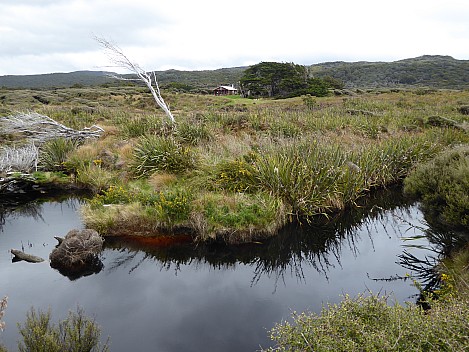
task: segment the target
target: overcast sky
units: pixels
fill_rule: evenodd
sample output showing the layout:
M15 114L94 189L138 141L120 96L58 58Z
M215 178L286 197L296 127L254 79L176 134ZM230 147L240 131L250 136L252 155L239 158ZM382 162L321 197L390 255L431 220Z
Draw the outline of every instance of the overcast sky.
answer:
M108 58L93 37L103 37L115 43L130 57L147 70L181 69L186 70L213 69L248 65L266 61L289 62L308 65L328 61L393 61L423 55L449 55L459 59L469 59L469 0L287 0L281 1L245 0L5 0L0 0L0 75L69 72L79 70L108 70L123 72L109 67Z

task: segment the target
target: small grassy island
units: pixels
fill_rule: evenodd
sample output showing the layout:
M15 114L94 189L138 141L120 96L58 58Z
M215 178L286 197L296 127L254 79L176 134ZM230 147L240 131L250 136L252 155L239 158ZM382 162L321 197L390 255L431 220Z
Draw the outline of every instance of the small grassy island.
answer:
M221 241L232 244L255 241L273 235L283 226L294 219L306 220L313 216L329 216L355 206L355 202L372 190L400 182L414 167L450 147L468 142L468 117L463 108L469 101L469 91L407 90L357 92L347 91L348 95L331 95L324 97L304 96L284 99L249 99L238 96L214 96L167 91L165 98L176 119L176 124L167 124L164 114L157 109L145 88L136 86L46 89L40 90L0 90L3 116L11 116L17 111L33 110L78 131L95 124L104 131L99 138L76 140L61 138L52 139L40 145L37 171L27 174L36 183L79 187L92 191L93 195L82 208L82 216L87 226L96 230L103 236L133 235L154 236L187 233L196 241ZM19 149L21 136L11 133L2 137L2 146Z

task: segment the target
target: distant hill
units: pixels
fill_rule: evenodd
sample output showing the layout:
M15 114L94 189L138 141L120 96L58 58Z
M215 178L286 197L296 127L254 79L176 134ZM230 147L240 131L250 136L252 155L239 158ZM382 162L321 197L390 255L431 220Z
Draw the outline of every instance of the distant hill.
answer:
M330 76L343 81L348 88L410 87L422 87L464 89L469 88L469 60L458 60L449 56L427 55L419 57L391 62L331 62L316 64L309 66L310 72L316 77ZM0 87L13 88L35 88L70 87L75 85L92 86L107 84L116 84L115 80L109 78L108 73L101 71L76 71L78 72L17 76L0 76ZM221 84L237 84L247 67L234 67L214 70L190 71L169 70L165 71L156 71L158 81L161 86L175 84L179 86L183 85L188 89L211 89Z
M56 73L32 75L10 75L0 76L0 87L13 88L51 88L55 87L59 88L64 87L70 87L74 85L93 86L112 82L113 80L107 76L107 72L101 71L75 71L77 72L65 73Z
M71 87L75 85L90 86L95 86L105 84L116 84L119 82L109 76L115 73L100 71L77 71L69 73L58 73L31 75L12 75L0 76L0 87L13 88L32 88L36 89L45 88L54 88ZM157 78L160 85L168 84L174 82L179 83L196 88L214 88L219 85L224 84L237 84L246 67L236 67L232 68L224 68L215 70L193 71L182 71L176 70L156 71ZM128 79L132 75L123 75Z
M362 88L408 86L423 86L437 88L451 88L456 89L469 88L469 60L458 60L448 56L433 56L428 55L419 57L392 62L356 62L352 63L342 62L333 62L318 64L310 66L311 73L318 77L330 76L339 79L345 83L346 87L353 87Z

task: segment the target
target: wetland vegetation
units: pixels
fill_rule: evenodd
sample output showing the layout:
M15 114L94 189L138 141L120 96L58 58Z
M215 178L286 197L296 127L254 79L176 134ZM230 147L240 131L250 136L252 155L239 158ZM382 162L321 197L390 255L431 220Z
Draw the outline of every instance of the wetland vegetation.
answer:
M77 142L61 139L50 140L39 147L37 170L28 170L28 178L33 184L67 188L71 185L93 192L81 211L86 226L95 229L103 236L152 236L189 234L193 241L235 244L262 241L294 221L304 223L329 220L359 207L361 200L373 191L399 184L410 174L406 182L407 191L423 199L423 207L429 209L436 205L440 220L461 232L467 231L467 168L468 116L465 109L469 103L469 91L429 90L358 91L346 96L313 97L308 95L280 100L215 96L168 92L165 97L178 123L170 126L143 87L122 85L114 87L0 90L0 116L14 115L17 111L35 111L77 130L96 124L105 131L101 138ZM457 350L467 346L467 257L464 250L457 256L452 251L438 269L440 273L439 299L428 316L415 306L388 305L386 299L378 296L346 298L339 305L326 307L321 315L300 314L294 318L294 324L279 324L272 332L278 350L315 349L328 350L346 346L346 350L379 349L428 349ZM24 148L24 135L1 134L2 148ZM433 193L440 188L444 194Z
M78 143L59 139L51 140L40 147L38 170L32 174L37 182L74 184L92 191L96 194L82 209L84 222L105 236L128 234L152 235L183 232L190 233L196 241L219 240L229 243L249 242L271 236L293 219L307 221L313 216L329 216L350 208L371 190L398 183L418 164L430 159L437 153L451 146L467 142L467 116L457 109L467 104L469 97L467 91L434 91L423 94L407 91L380 93L371 92L345 97L332 96L320 98L308 96L279 100L168 93L166 99L177 119L175 126L167 124L162 113L155 109L150 97L143 88L132 86L107 88L69 88L37 91L27 90L5 90L1 91L3 116L19 110L34 110L75 129L98 125L105 131L101 138ZM18 145L18 135L3 135L3 145Z

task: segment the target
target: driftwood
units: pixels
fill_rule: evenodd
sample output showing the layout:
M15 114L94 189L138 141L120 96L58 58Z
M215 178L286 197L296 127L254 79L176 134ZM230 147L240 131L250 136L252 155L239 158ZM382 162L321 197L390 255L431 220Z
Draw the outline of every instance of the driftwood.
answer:
M25 253L24 252L19 250L11 249L10 252L14 255L17 260L22 260L27 262L36 263L43 262L44 260L43 258L29 254Z
M32 112L20 113L0 118L0 124L2 133L22 136L27 140L36 144L41 144L49 140L59 138L68 138L81 141L90 138L99 138L104 131L103 129L95 125L79 130L75 130L60 123L47 116Z
M58 241L58 245L56 246L59 246L64 240L64 238L63 237L55 236L53 237Z

